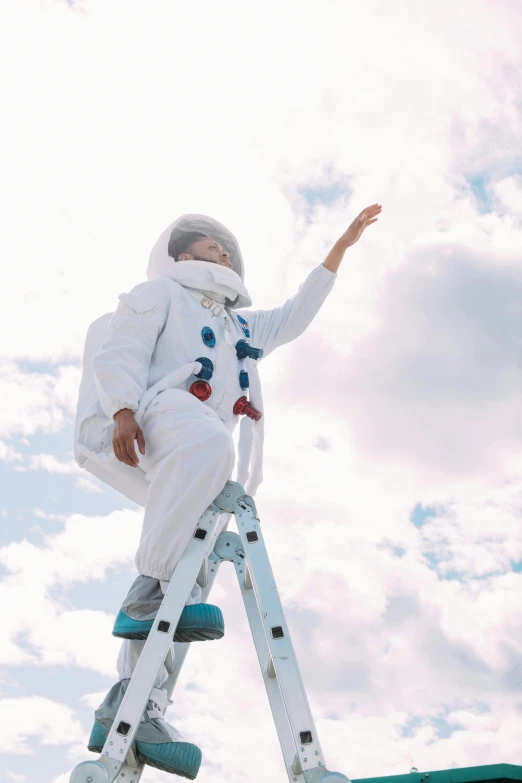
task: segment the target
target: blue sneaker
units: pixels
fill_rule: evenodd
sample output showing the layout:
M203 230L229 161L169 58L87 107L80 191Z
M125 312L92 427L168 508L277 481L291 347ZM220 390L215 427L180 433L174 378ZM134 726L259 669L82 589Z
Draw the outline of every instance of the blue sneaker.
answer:
M202 603L186 606L183 611L173 638L175 642L188 642L221 639L224 635L224 617L218 606ZM137 620L127 615L124 611L120 610L116 618L112 633L115 637L128 639L143 640L147 638L154 622L154 618L147 620Z
M139 575L132 584L117 616L112 633L115 637L136 640L145 640L148 636L164 597L159 580L143 575ZM203 603L191 603L183 609L173 637L174 642L189 642L221 639L224 635L224 620L221 610L216 606ZM196 584L186 601L197 599ZM202 589L198 588L200 598Z
M139 762L146 764L160 770L194 780L198 773L202 759L201 750L196 745L183 741L181 735L163 719L167 703L167 692L154 689L145 712L138 728L132 748ZM101 754L107 736L130 680L121 681L112 687L95 714L95 719L88 743L88 750ZM161 704L153 700L158 698Z
M191 743L182 742L160 743L161 744L135 741L132 748L140 762L166 772L194 780L198 773L202 759L202 753L198 746ZM88 749L93 752L101 753L108 732L104 728L101 723L95 720L88 743Z

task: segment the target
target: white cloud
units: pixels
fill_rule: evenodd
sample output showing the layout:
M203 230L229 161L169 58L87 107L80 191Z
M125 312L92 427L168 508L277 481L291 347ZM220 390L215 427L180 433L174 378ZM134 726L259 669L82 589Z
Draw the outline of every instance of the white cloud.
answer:
M514 215L522 216L522 179L520 175L511 175L497 181L487 189L491 191L492 197L497 199L502 211L509 212Z
M46 623L37 623L27 635L27 644L39 653L37 665L44 666L60 664L72 664L80 668L93 670L117 679L115 661L122 642L111 636L115 616L98 611L77 610L63 611L53 616L48 616ZM52 635L52 643L48 640Z
M0 410L0 434L4 437L9 437L31 435L38 431L45 433L59 432L70 421L75 410L77 391L80 379L79 369L65 365L58 367L55 374L40 372L25 372L13 361L2 359L0 363L0 393L3 403Z
M98 708L98 707L104 699L106 695L106 691L98 691L100 692L88 693L81 697L81 701L94 710Z
M113 617L100 611L70 610L67 604L66 589L74 585L106 579L109 570L131 565L139 538L139 515L132 511L115 511L106 517L86 517L80 514L68 515L62 532L45 535L39 546L24 539L12 543L0 549L0 562L9 573L0 585L0 595L5 606L2 630L1 656L4 664L42 666L60 663L70 663L111 676L115 675L115 660L120 643L111 634Z
M61 521L65 523L69 517L63 514L48 513L41 509L37 508L32 508L31 512L36 518Z
M83 739L83 729L70 706L34 695L26 698L4 698L0 704L0 710L2 729L2 735L0 739L0 747L4 753L31 755L35 754L34 743L36 739L41 745L64 745Z
M9 439L62 431L74 414L85 331L91 320L114 309L118 294L144 278L149 248L166 224L183 211L214 214L238 235L247 265L247 283L259 307L272 307L291 294L363 206L382 202L382 216L346 254L334 291L307 334L262 364L267 426L265 478L256 502L328 765L355 777L497 762L517 760L521 677L520 579L510 563L522 559L520 520L520 310L521 192L517 153L521 135L519 6L506 0L490 5L438 3L420 12L415 3L355 4L291 2L257 7L232 2L176 7L162 0L149 7L129 0L75 4L22 1L5 10L4 71L15 75L4 90L7 201L3 249L11 277L0 307L4 362L0 370L0 459L8 465L22 461ZM37 517L62 519L64 530L35 544L16 542L0 551L5 569L2 654L14 666L65 662L109 676L116 662L109 615L68 606L67 587L103 579L132 560L139 535L140 515L124 511L98 517L47 515L39 500ZM204 748L205 764L197 780L240 782L251 765L274 778L285 772L233 573L221 580L212 597L226 613L227 633L224 642L193 647L171 720ZM32 469L64 473L85 492L102 492L101 485L57 455L35 454L23 459L29 489ZM333 203L309 206L306 189L341 185ZM417 503L437 510L419 529L409 519ZM463 727L446 739L438 737L435 720L444 717ZM89 756L77 738L70 746L72 759ZM416 716L423 720L410 736L402 736L406 722ZM31 373L24 362L48 362ZM168 778L148 770L150 783ZM64 772L53 783L68 783Z
M23 467L19 466L13 468L18 471L25 472L29 470L46 471L51 473L70 474L74 474L81 475L85 472L81 468L74 460L67 462L62 462L55 457L55 455L49 454L37 454L29 456L28 460L29 464Z
M22 781L26 781L27 779L25 775L19 774L14 772L8 768L4 767L2 774L6 780L15 781L15 782Z
M105 491L101 485L101 482L96 483L94 479L84 477L80 477L75 480L75 486L80 490L88 494L104 494Z
M3 441L0 441L0 461L7 463L23 460L23 455L16 451L14 447L8 444Z

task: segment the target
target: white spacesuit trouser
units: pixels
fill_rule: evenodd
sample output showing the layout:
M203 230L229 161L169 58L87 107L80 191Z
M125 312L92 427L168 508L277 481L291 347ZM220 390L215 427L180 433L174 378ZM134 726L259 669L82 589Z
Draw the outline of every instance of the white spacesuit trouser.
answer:
M201 516L231 477L235 460L235 453L232 435L213 410L203 404L188 392L178 389L170 389L161 393L146 411L141 425L145 441L145 455L140 454L136 441L135 446L140 468L144 470L150 483L140 542L135 561L139 574L160 580L164 592ZM145 641L123 640L117 664L119 680L131 677ZM159 688L168 677L164 666L154 686Z

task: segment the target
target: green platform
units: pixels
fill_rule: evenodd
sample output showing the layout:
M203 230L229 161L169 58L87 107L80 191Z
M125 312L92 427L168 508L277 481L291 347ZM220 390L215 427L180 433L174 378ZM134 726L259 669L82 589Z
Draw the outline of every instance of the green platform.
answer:
M522 766L502 763L489 765L459 768L444 770L412 772L408 774L352 779L352 783L477 783L484 781L491 783L511 783L511 781L522 781Z

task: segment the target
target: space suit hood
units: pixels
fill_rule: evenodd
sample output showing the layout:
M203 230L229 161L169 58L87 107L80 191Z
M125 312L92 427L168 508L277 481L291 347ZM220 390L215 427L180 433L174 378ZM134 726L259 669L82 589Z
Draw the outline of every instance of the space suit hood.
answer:
M175 280L186 287L205 291L210 297L212 292L219 293L226 297L227 306L233 308L248 307L253 303L244 284L244 267L239 245L234 235L218 221L208 216L197 214L186 214L171 223L163 232L151 250L147 272L148 281L164 276ZM174 239L195 231L200 232L215 239L229 252L232 268L203 261L190 261L176 262L168 253L169 240L172 234Z
M147 272L147 278L151 280L165 275L175 262L173 258L168 255L168 246L172 231L175 231L174 237L197 231L217 240L230 255L233 270L244 283L244 265L239 245L236 238L223 224L211 217L199 214L185 214L178 218L169 225L161 235L151 250Z

